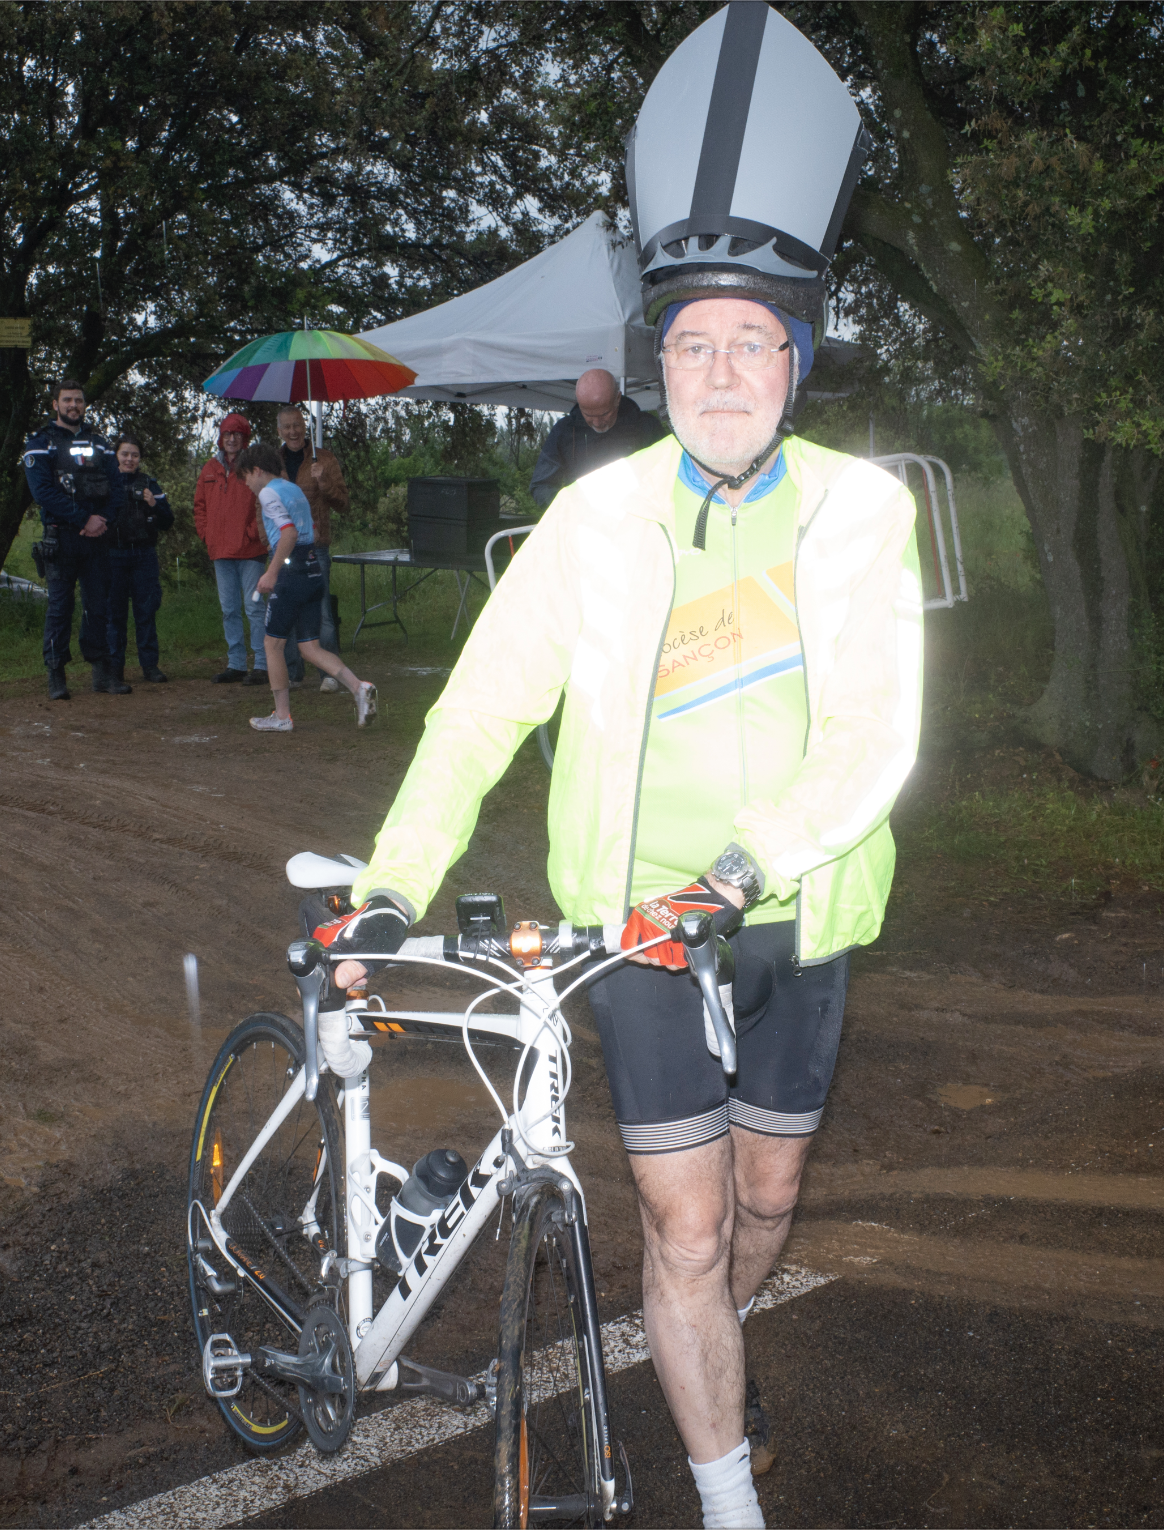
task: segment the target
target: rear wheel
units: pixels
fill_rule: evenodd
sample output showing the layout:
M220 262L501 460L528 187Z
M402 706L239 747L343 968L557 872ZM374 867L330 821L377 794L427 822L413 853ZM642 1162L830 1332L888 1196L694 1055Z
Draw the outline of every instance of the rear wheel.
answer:
M198 1112L191 1152L188 1195L189 1275L195 1330L200 1352L211 1334L228 1333L241 1353L256 1353L260 1345L294 1353L299 1338L248 1280L237 1279L208 1236L199 1206L208 1214L218 1203L244 1157L304 1065L303 1032L282 1015L263 1013L250 1016L228 1038L214 1061ZM342 1179L336 1111L329 1078L322 1078L316 1101L299 1100L250 1166L221 1217L228 1239L282 1294L301 1323L311 1300L336 1298L319 1280L322 1250L343 1254ZM302 1428L296 1387L273 1377L257 1378L248 1368L237 1395L217 1399L225 1420L252 1451L265 1453L283 1445Z
M503 1296L497 1380L494 1525L508 1527L542 1524L591 1526L603 1524L594 1410L596 1392L590 1368L578 1257L566 1205L558 1189L540 1185L516 1212Z

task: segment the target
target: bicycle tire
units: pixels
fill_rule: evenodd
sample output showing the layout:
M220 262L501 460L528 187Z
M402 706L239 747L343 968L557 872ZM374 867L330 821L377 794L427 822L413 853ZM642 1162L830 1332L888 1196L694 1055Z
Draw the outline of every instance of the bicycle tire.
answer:
M580 1218L571 1226L571 1211L560 1187L544 1184L533 1187L516 1209L502 1298L496 1397L494 1526L509 1527L543 1524L595 1526L603 1523L598 1434L607 1435L606 1420L596 1429L595 1407L605 1408L605 1380L591 1375L591 1354L600 1354L598 1332L588 1332L581 1266L586 1234Z
M341 1257L345 1251L340 1136L330 1078L323 1077L315 1102L300 1100L248 1170L223 1216L224 1226L233 1243L271 1277L300 1309L324 1295L337 1302L338 1296L319 1283L320 1253L298 1219L309 1202L322 1164L315 1210L319 1233ZM187 1217L197 1225L196 1201L209 1211L220 1197L240 1161L303 1064L305 1043L301 1029L281 1014L254 1013L230 1034L213 1062L198 1110L190 1154ZM212 1333L229 1333L240 1352L255 1352L261 1344L294 1352L298 1337L247 1280L237 1280L234 1291L216 1298L188 1245L189 1287L199 1353ZM226 1422L252 1453L265 1454L282 1447L302 1429L296 1387L276 1379L258 1380L247 1370L239 1394L216 1399ZM215 1251L208 1258L220 1277L230 1274Z

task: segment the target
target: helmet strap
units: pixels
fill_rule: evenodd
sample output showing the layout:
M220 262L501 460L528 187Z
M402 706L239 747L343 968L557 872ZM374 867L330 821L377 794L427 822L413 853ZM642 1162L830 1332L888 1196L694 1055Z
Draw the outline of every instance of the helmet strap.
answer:
M697 515L691 546L700 551L706 551L706 528L712 502L717 492L725 487L732 492L742 487L759 473L765 463L789 432L783 417L774 437L745 471L735 476L722 476L710 486ZM715 470L702 463L688 452L692 461L703 473L714 475Z
M740 488L758 474L766 461L780 446L784 438L793 433L792 410L798 380L799 360L795 345L789 336L791 347L788 388L784 408L774 436L743 473L736 476L722 475L710 486L697 514L691 546L698 551L706 551L706 529L712 502L717 492L724 487L733 492ZM702 463L688 451L692 461L706 475L716 476L716 470Z

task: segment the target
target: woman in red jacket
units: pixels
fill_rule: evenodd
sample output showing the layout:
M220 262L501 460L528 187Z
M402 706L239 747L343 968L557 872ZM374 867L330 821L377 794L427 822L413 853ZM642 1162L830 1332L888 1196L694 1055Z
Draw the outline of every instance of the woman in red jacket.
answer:
M246 418L236 412L226 415L219 428L219 451L202 469L195 488L194 513L196 531L213 561L228 653L226 669L214 676L215 683L240 682L265 686L268 682L264 641L265 605L253 595L266 566L266 546L256 522L257 500L233 470L236 457L249 441L251 428ZM249 622L255 670L248 675L243 614Z

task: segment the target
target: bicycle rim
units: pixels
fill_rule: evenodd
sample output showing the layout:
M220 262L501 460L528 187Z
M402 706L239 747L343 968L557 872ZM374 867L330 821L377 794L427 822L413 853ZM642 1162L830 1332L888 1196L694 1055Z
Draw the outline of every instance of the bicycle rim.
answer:
M229 1239L302 1310L326 1291L319 1283L320 1253L312 1238L317 1235L341 1255L342 1215L337 1122L328 1080L322 1080L316 1102L299 1101L247 1171L221 1219ZM215 1060L199 1108L191 1151L188 1210L198 1201L208 1212L217 1204L242 1159L303 1065L303 1038L300 1029L280 1014L257 1014L242 1023L226 1041ZM248 1281L240 1280L230 1294L215 1296L192 1252L189 1258L194 1325L200 1352L211 1333L229 1333L241 1353L255 1353L261 1345L294 1352L298 1337ZM217 1399L225 1420L252 1451L265 1452L281 1447L301 1429L296 1388L276 1379L259 1380L248 1371L237 1396ZM231 1273L216 1249L203 1255L221 1278ZM197 1236L200 1215L195 1210L192 1221Z
M563 1200L557 1189L541 1190L517 1213L502 1301L497 1392L497 1434L495 1450L494 1524L506 1527L533 1525L596 1525L602 1523L593 1412L594 1394L584 1330L585 1321L576 1251Z

